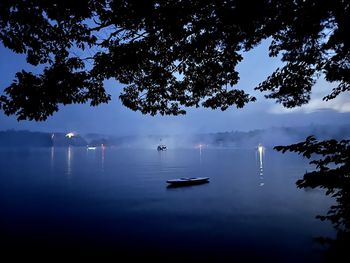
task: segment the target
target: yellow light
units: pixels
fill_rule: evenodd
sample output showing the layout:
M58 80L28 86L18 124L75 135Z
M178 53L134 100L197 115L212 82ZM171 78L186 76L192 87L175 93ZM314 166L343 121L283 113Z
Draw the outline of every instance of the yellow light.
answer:
M71 138L76 135L72 132L70 132L65 135L65 136L69 138Z
M206 145L204 144L198 144L193 147L196 149L200 149L205 148Z

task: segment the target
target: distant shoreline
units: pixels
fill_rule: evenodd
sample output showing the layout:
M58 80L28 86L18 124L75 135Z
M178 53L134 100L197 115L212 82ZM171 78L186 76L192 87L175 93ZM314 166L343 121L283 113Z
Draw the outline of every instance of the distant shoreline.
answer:
M325 125L312 125L301 127L279 127L267 129L255 130L243 132L243 131L220 132L214 133L171 135L141 135L117 136L94 133L82 134L75 133L71 138L66 135L69 133L55 132L39 132L24 130L12 130L0 131L0 148L13 147L66 147L70 146L75 147L98 147L102 145L106 146L127 147L135 148L139 147L144 148L153 148L161 143L167 145L169 149L173 148L212 147L239 148L243 146L249 147L253 147L261 143L268 147L272 147L276 145L282 145L294 143L304 140L308 135L314 135L320 139L350 139L350 125L342 125L329 127Z

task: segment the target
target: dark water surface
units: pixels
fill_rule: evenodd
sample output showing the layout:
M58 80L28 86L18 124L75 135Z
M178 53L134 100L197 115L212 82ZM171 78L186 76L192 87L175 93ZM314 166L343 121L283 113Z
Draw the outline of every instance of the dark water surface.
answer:
M329 223L319 221L315 216L326 213L332 202L321 190L301 190L296 188L295 183L308 168L307 162L294 155L283 155L268 149L261 160L256 150L220 149L188 149L159 152L152 150L98 148L90 151L83 148L51 148L45 149L0 149L0 228L1 254L36 256L45 256L49 259L59 256L73 255L79 257L110 257L116 262L155 260L162 262L317 262L321 262L321 246L312 239L319 236L335 236ZM178 188L167 188L166 181L175 177L209 176L211 180L208 184Z

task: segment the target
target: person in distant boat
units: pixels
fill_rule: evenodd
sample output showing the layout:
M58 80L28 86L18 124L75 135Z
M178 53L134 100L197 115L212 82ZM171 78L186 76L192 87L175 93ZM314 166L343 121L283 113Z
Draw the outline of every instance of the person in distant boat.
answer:
M166 145L159 145L157 148L158 151L163 151L167 150L167 149Z

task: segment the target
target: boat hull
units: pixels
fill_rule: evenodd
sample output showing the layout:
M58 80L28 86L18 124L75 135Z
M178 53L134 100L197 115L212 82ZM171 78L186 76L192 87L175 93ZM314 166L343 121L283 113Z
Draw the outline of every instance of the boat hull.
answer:
M200 178L183 178L168 180L167 183L171 186L186 186L193 185L204 184L209 182L209 178L207 177L202 177Z

